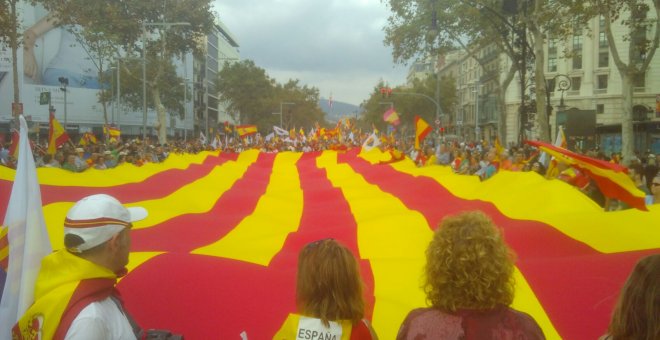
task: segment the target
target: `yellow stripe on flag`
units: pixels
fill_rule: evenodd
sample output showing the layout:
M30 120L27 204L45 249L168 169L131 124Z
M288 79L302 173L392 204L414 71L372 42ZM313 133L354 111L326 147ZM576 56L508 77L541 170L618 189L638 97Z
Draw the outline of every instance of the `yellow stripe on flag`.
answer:
M296 163L303 153L295 153L286 152L277 154L273 167L269 183L265 193L259 200L254 212L245 218L228 234L220 240L207 246L196 249L191 253L229 258L267 266L275 255L280 251L289 233L293 232L298 229L303 209L303 197Z
M368 183L361 175L357 174L346 164L337 164L336 153L325 151L317 160L317 166L326 169L328 178L333 185L341 189L357 224L357 239L361 258L369 260L375 281L374 294L376 298L373 314L373 324L382 339L394 339L401 323L411 309L425 306L425 295L421 288L421 278L425 262L425 250L433 235L424 216L420 213L409 209L396 197L380 190L378 186Z
M553 227L568 236L586 244L600 252L612 253L660 248L660 228L651 228L660 222L660 205L648 206L649 211L641 211L634 209L604 213L596 203L573 187L559 180L547 180L534 172L515 172L501 171L487 181L480 182L477 177L453 174L449 168L439 166L418 168L409 166L405 163L396 163L391 166L401 172L416 176L425 176L435 180L459 198L491 202L506 216L514 219L539 221Z
M514 277L516 285L514 300L511 306L513 308L530 314L542 329L546 339L561 339L561 338L538 299L531 288L531 287L523 275L516 266L514 272Z

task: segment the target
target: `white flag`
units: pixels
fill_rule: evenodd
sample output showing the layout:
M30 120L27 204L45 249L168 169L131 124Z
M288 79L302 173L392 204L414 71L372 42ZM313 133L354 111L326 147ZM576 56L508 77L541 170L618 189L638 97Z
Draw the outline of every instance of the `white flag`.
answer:
M369 151L374 148L380 145L381 144L380 140L374 131L366 140L365 140L361 148L365 151Z
M11 329L34 301L34 293L35 283L40 267L42 258L53 251L48 236L42 209L40 189L37 178L35 164L28 140L28 130L26 121L21 114L20 123L19 152L16 172L8 205L3 225L8 228L9 257L7 278L0 303L0 340L11 339Z
M200 142L205 145L207 144L207 139L203 132L200 131Z
M276 126L273 126L274 132L279 136L289 136L289 132L286 130Z

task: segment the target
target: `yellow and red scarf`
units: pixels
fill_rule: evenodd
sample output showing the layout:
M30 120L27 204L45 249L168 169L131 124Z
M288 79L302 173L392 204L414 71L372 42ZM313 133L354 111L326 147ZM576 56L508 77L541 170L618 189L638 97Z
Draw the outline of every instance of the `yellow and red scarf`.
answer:
M63 339L73 321L80 311L92 302L102 300L113 294L117 276L110 270L70 253L63 248L47 256L42 261L42 265L35 286L35 301L12 330L13 339Z

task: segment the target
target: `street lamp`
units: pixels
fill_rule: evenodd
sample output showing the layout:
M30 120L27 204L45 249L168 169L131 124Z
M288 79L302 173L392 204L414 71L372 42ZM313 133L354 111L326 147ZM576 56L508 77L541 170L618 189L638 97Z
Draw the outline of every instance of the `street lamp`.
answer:
M572 84L570 78L566 75L562 74L558 74L551 79L554 84L554 88L552 89L548 88L548 82L546 79L546 107L548 124L549 136L552 143L552 128L550 122L551 109L550 98L550 91L554 92L558 89L561 93L560 102L557 108L557 113L565 111L566 107L564 100L564 92L570 89Z
M279 113L272 113L275 114L279 114L280 116L280 127L283 128L283 106L286 105L295 105L295 103L291 102L280 102L280 109Z
M146 87L146 28L149 27L164 26L166 29L173 26L189 26L191 23L183 22L172 22L150 23L146 23L142 22L142 67L143 89L143 141L146 141L147 112Z
M64 77L59 77L58 79L62 87L60 88L64 93L64 128L66 132L67 126L67 89L69 82L68 78Z

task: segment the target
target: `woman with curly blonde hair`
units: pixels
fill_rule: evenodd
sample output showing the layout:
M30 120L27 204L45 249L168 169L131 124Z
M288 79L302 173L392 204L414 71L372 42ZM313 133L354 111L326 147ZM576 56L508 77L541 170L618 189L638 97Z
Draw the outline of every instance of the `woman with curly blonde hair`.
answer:
M509 307L513 300L514 292L514 255L504 242L501 232L485 214L475 211L444 218L437 230L426 252L427 259L425 292L431 307L415 309L409 313L399 331L396 339L544 339L543 332L532 317Z
M368 321L363 319L365 304L363 293L363 284L360 274L358 262L348 248L333 239L324 239L307 244L299 254L297 278L296 301L298 314L290 314L273 339L279 340L290 339L301 339L373 340L377 338Z

